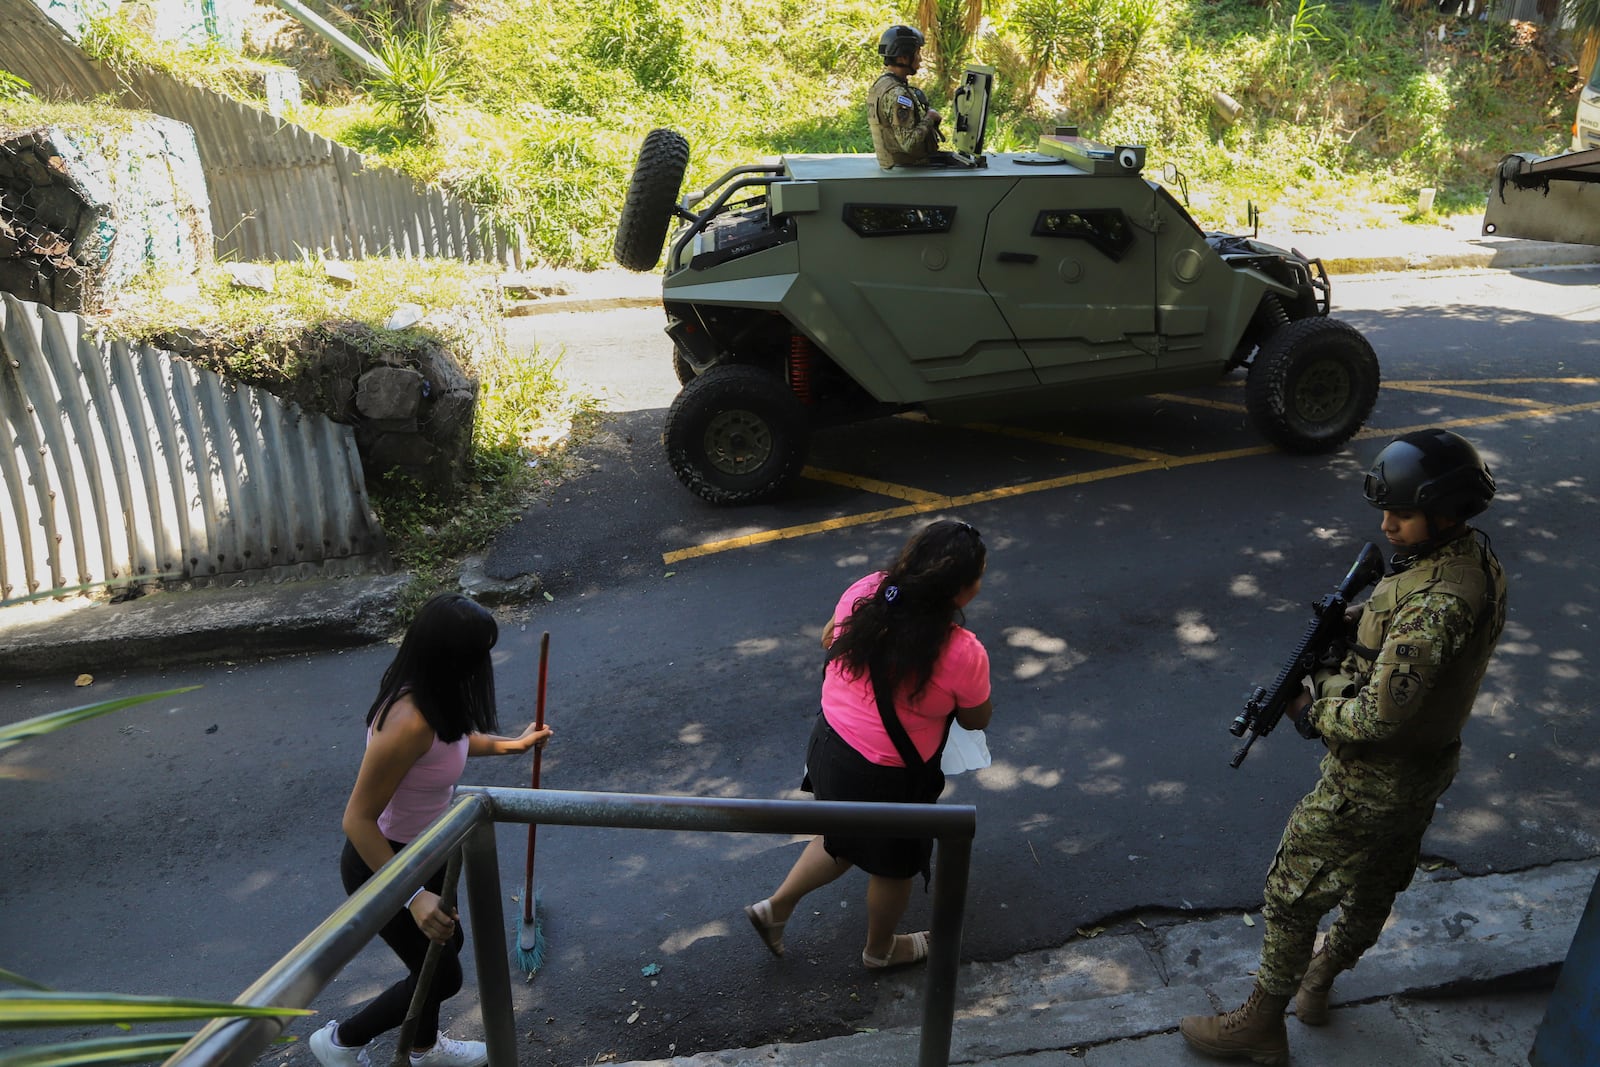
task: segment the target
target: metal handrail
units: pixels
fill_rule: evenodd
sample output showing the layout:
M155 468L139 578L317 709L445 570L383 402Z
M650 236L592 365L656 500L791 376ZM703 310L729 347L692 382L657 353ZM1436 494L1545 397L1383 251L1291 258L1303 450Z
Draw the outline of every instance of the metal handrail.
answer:
M497 822L625 828L798 834L871 832L888 836L931 836L938 842L933 883L933 910L918 1067L947 1067L952 1033L959 954L976 814L973 806L710 798L463 786L448 810L235 1000L236 1004L305 1008L389 921L426 874L440 866L453 849L462 847L471 936L490 1067L515 1067L518 1052L494 827ZM248 1066L286 1028L287 1018L215 1019L167 1060L168 1067Z

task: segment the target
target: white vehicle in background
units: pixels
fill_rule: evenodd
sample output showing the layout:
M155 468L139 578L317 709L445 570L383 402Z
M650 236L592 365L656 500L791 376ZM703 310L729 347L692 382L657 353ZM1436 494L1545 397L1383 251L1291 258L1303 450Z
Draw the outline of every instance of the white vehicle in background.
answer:
M1598 60L1581 92L1573 126L1572 151L1576 152L1600 146L1600 60Z

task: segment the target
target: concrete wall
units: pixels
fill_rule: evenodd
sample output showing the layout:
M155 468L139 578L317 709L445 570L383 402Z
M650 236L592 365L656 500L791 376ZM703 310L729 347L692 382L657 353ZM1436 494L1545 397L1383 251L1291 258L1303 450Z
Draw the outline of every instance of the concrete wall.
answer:
M0 289L66 312L98 307L107 294L150 266L191 271L213 259L209 201L194 139L187 126L169 119L150 116L125 129L109 125L74 130L58 126L0 132Z

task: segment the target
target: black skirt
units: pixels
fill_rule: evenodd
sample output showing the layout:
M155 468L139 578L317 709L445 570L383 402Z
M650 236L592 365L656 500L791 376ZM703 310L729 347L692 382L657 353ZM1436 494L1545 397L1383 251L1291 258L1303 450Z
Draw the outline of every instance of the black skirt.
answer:
M944 775L935 765L919 775L903 767L884 766L870 762L839 736L819 711L808 745L805 776L800 787L820 800L901 803L933 803L943 791ZM831 857L849 862L874 876L902 879L921 873L926 884L929 878L933 839L849 836L830 834L823 837L824 848Z

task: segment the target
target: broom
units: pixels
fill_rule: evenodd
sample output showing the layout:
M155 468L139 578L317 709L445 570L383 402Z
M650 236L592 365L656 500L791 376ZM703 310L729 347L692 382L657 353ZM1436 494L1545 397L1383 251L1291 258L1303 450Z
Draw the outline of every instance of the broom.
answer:
M516 963L530 981L542 966L545 948L534 883L536 834L537 824L530 822L528 828L528 845L523 894L523 906L517 934ZM545 699L550 635L546 631L541 638L535 727L544 727ZM530 788L539 789L542 749L535 747Z
M406 1016L397 1039L391 1067L409 1067L409 1057L417 1031L421 1009L428 996L444 945L439 942L430 942L413 993ZM455 911L456 891L462 864L462 852L458 848L449 857L438 904L446 913Z

